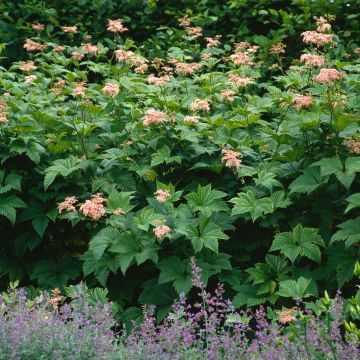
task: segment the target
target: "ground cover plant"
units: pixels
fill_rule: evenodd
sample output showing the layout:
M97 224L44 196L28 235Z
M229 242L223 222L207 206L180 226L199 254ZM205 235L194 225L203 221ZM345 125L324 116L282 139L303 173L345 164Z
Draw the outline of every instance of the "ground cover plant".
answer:
M107 300L106 290L97 288L90 291L84 284L67 287L66 292L70 301L61 296L59 289L53 290L51 294L41 292L38 296L34 297L23 289L17 289L18 283L11 284L10 290L0 295L0 359L137 359L200 359L214 360L221 359L355 359L359 359L359 331L354 323L345 321L346 334L342 333L344 317L350 315L351 319L360 319L360 290L346 307L338 293L333 300L326 294L315 303L302 303L299 298L295 307L276 311L261 306L256 310L234 311L230 301L224 299L224 287L220 284L213 294L207 292L201 278L202 271L191 258L192 284L197 291L199 302L190 305L184 294L180 296L161 325L157 325L154 307L145 307L143 311L144 321L130 331L125 328L116 332L115 321L111 314L112 306ZM360 274L360 267L358 263L355 273Z
M44 7L40 15L28 5L38 3L30 1L18 9L9 5L5 23L14 25L15 11L23 11L19 27L25 33L18 60L11 51L11 43L4 48L4 66L0 68L0 160L0 273L3 288L11 281L19 280L21 285L64 291L67 286L84 280L89 288L105 286L116 306L116 317L125 324L142 317L141 305L155 305L157 320L163 319L171 311L174 299L184 292L190 299L197 294L192 287L190 258L194 256L202 272L202 281L211 289L222 282L226 296L236 309L270 304L277 309L294 306L294 298L312 300L327 290L332 293L341 288L346 298L354 291L354 267L359 258L360 199L359 186L360 159L359 108L359 45L356 41L357 13L347 14L346 24L331 14L324 14L321 4L297 7L298 16L269 7L255 9L264 19L275 18L266 35L250 35L251 19L238 32L226 33L221 25L240 1L230 1L227 8L216 7L219 16L204 17L201 13L205 2L193 11L176 8L168 13L172 26L151 27L151 14L142 13L140 22L145 30L137 31L131 18L103 17L101 30L93 29L75 18L67 18L61 11L58 18ZM343 7L329 4L337 15ZM302 27L291 30L296 18Z

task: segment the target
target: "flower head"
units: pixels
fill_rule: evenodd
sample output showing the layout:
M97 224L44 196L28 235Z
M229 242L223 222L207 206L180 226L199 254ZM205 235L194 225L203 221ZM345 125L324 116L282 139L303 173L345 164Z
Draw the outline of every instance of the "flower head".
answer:
M68 211L66 212L72 211L76 211L75 204L79 201L73 196L71 197L66 197L63 202L59 203L58 205L58 209L59 213L62 213L64 211Z
M29 52L40 51L45 49L46 47L46 45L45 44L41 44L34 41L30 39L26 39L25 43L23 47Z
M307 44L313 44L317 46L321 46L332 43L333 41L333 34L326 34L320 33L316 31L306 31L301 34L303 38L303 42Z
M122 208L118 208L114 210L113 209L113 214L116 215L125 215L126 213Z
M167 198L169 198L171 195L169 190L165 190L159 189L153 194L156 195L155 199L160 203L162 203L166 202Z
M80 61L84 58L84 54L81 53L77 51L73 51L71 54L73 59Z
M149 109L145 112L145 116L142 118L144 127L145 126L148 126L152 124L160 124L166 122L166 113L161 111L156 110L152 108L150 109Z
M278 55L286 53L285 52L286 45L284 43L280 42L271 46L270 53L274 55Z
M151 85L157 86L159 87L163 87L166 83L170 81L170 77L168 75L164 75L159 77L157 77L153 74L150 74L147 78L147 82Z
M79 83L74 83L73 95L76 96L85 96L85 92L86 88L84 85L84 82L77 82Z
M230 168L234 168L238 169L241 165L241 160L238 158L241 157L241 153L228 149L225 148L221 150L222 155L223 155L221 159L225 166Z
M93 197L89 200L86 200L80 207L80 211L84 214L82 215L89 217L94 220L98 220L103 216L105 215L105 209L103 203L107 201L103 196L103 194L99 193L97 193L91 196Z
M297 94L292 100L292 104L293 102L296 106L296 110L298 110L298 111L303 107L309 107L311 104L313 99L312 96L306 96L299 94Z
M25 76L25 83L30 84L34 82L37 78L37 76L35 75L27 75L29 76Z
M199 121L200 117L196 115L189 115L184 117L184 122L188 123L197 124Z
M61 52L65 51L66 48L64 46L60 46L58 45L54 47L53 50L55 52Z
M200 27L186 27L185 30L188 36L189 35L194 40L203 35L202 32L202 28Z
M250 84L253 80L252 78L240 75L234 75L234 74L229 76L229 80L233 85L241 87L244 87Z
M334 81L341 79L343 75L338 70L334 69L321 69L319 74L315 78L317 82L322 83L327 83L329 84L333 82Z
M20 70L25 71L31 71L36 69L36 66L35 66L33 61L25 61L27 62L22 62L19 68Z
M222 90L220 94L222 100L225 100L229 102L233 102L234 101L234 97L235 93L233 90Z
M111 32L118 33L122 33L128 31L128 28L125 27L123 23L125 21L121 19L117 19L115 20L108 20L108 25L107 30Z
M196 98L198 99L194 99L190 106L191 111L195 112L198 111L202 111L209 112L210 110L210 104L209 100L204 99L200 99Z
M160 239L164 238L167 234L171 232L171 228L166 225L161 225L159 226L154 228L153 233L154 231L155 236L159 239Z
M221 36L219 35L215 36L214 38L210 38L210 37L205 38L205 40L207 43L207 45L205 45L209 48L210 47L215 47L219 45L220 45L220 40Z
M102 93L108 95L113 98L115 98L119 93L119 85L112 83L106 83L104 87L101 90Z
M65 33L67 33L76 34L78 29L77 26L63 26L62 28Z
M96 55L98 55L97 54L99 50L97 46L93 44L89 43L82 43L81 45L84 52L89 54Z
M32 29L36 31L40 31L44 29L45 27L45 25L40 23L35 23L37 24L31 24Z
M308 67L320 67L324 65L325 61L324 57L320 55L316 55L307 53L301 55L300 60L302 62Z
M279 321L281 324L285 324L292 321L296 319L294 315L294 311L293 309L289 309L291 310L279 311L278 315L279 317Z

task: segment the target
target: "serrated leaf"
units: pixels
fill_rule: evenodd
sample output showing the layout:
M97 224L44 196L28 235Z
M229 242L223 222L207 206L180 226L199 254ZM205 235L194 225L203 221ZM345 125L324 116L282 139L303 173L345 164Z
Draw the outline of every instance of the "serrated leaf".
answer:
M296 260L299 255L304 256L317 262L320 262L321 254L319 246L325 246L321 236L317 234L318 230L316 229L303 227L300 223L293 230L292 232L283 232L276 235L269 251L276 251L278 250L287 257L293 262Z
M357 219L351 219L344 222L336 226L342 230L339 230L332 236L330 244L331 244L338 241L345 241L345 247L347 248L356 243L360 241L360 217L355 218Z
M310 193L316 189L323 184L323 182L321 174L319 167L310 167L306 169L305 168L303 175L301 175L296 179L289 185L290 193Z
M279 285L279 291L276 293L280 296L287 297L296 298L300 299L308 297L312 295L310 291L309 290L309 286L311 282L311 278L310 280L303 277L301 277L297 280L285 280L280 282Z

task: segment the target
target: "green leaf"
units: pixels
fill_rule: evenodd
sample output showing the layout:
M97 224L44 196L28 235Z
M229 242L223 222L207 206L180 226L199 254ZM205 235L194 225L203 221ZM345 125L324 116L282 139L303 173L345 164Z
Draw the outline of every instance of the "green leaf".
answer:
M250 190L245 193L239 193L237 197L230 200L230 202L236 204L232 210L232 215L239 215L249 213L253 222L258 218L273 211L273 206L272 202L270 198L265 198L257 199L255 193Z
M203 187L199 185L197 192L193 192L187 195L186 197L189 207L194 212L200 211L204 216L208 217L211 216L212 212L221 211L227 211L228 208L225 202L220 199L226 196L226 193L216 190L212 189L210 184Z
M297 280L285 280L281 282L280 281L279 287L280 287L278 292L277 293L278 295L283 297L300 298L300 299L308 297L312 295L309 289L309 286L311 282L311 280L301 277Z
M278 250L287 257L293 262L294 262L299 255L304 256L315 261L319 263L321 258L321 254L319 246L325 246L321 236L317 234L318 230L316 229L303 227L300 223L293 230L292 232L283 232L276 235L274 239L273 243L269 251L276 251Z
M319 187L323 182L321 174L319 167L310 167L306 169L305 168L303 175L300 176L296 179L289 185L290 193L310 193Z
M342 230L339 230L332 236L330 244L331 244L338 241L345 241L345 247L348 248L352 245L360 241L360 217L355 218L357 219L351 219L344 222L336 226Z
M190 290L192 285L191 278L191 274L186 264L182 262L177 256L172 256L162 261L157 265L160 270L160 274L158 284L161 284L169 282L173 282L175 289L179 295L181 293L186 293Z
M148 231L150 225L157 226L159 221L159 220L163 220L164 215L155 213L153 209L149 207L147 208L143 208L134 219L135 224L137 224L138 228L145 231Z
M345 214L349 212L351 210L355 208L356 208L360 207L360 193L355 193L347 198L346 200L349 204L346 209L345 212Z
M163 163L169 164L175 162L180 164L181 162L181 157L179 156L171 156L171 151L169 147L165 145L154 154L152 156L151 166L155 166L159 165Z
M112 227L106 227L97 233L92 239L89 244L89 248L92 252L96 260L99 260L103 254L106 248L115 242L121 237L120 232L116 229Z
M111 210L115 210L120 208L125 211L126 214L132 210L136 206L129 203L134 196L131 195L135 192L119 192L115 190L113 190L110 194L108 198L107 207Z
M19 208L25 208L26 204L18 197L14 195L10 195L0 194L0 216L5 216L14 226L16 219L16 209Z

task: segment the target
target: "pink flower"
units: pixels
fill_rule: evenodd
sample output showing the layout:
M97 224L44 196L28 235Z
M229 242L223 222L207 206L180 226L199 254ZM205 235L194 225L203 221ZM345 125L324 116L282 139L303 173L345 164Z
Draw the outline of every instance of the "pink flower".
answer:
M168 75L164 75L160 77L156 77L154 74L150 74L147 78L147 82L151 85L152 85L160 87L164 86L166 83L170 81L170 77Z
M153 231L155 235L158 239L160 239L164 238L167 234L171 232L171 228L166 225L161 225L157 227L156 226Z
M230 75L229 77L229 81L233 84L240 87L244 87L251 83L253 80L252 78L240 75Z
M298 94L292 99L292 103L296 104L296 110L298 111L303 107L308 107L311 105L312 101L312 96L306 96Z
M66 197L63 202L59 203L58 205L58 209L59 213L62 213L64 211L76 211L74 204L78 202L78 200L74 197Z
M294 315L294 310L292 309L284 311L279 311L278 316L279 314L279 321L281 324L285 324L292 321L296 319Z
M199 121L200 117L196 115L189 115L184 117L184 122L188 123L197 124Z
M331 26L324 17L319 17L316 21L317 27L317 31L321 33L323 33L331 30Z
M111 83L106 83L104 87L101 90L102 93L111 96L109 97L115 98L119 93L119 85Z
M169 190L165 190L159 189L153 194L156 195L155 199L160 203L162 203L166 202L167 198L169 198L171 195Z
M130 51L128 51L121 49L119 49L114 51L115 57L117 61L121 61L126 62L130 61L135 55L134 52Z
M41 44L34 41L30 39L26 39L26 41L23 47L29 52L40 51L45 49L46 47L46 45L45 44Z
M63 46L55 46L53 49L54 52L61 52L65 51L65 47Z
M144 117L142 118L144 127L145 126L148 126L152 124L160 124L166 122L166 113L162 112L163 111L158 111L152 108L147 110Z
M236 93L232 90L222 90L220 95L222 100L225 100L229 102L233 102L234 101L234 97L233 97L235 94Z
M84 54L81 54L81 53L77 51L73 51L71 54L73 59L75 59L79 61L80 61L84 58Z
M201 55L202 60L204 61L208 61L212 59L212 54L206 53L205 53Z
M306 53L301 55L300 60L302 62L308 67L320 67L324 65L325 60L323 56L319 55L310 54Z
M40 23L35 23L37 24L31 24L32 29L36 31L40 31L44 29L45 25Z
M25 76L25 83L30 84L34 82L37 78L37 76L35 75L27 75L29 76Z
M301 34L303 38L303 42L307 44L313 44L318 46L322 46L333 42L333 34L325 34L314 31L306 31Z
M86 89L84 85L84 82L80 82L78 83L74 83L73 95L76 96L85 96L85 91Z
M219 35L218 35L214 38L205 38L205 39L207 43L207 45L205 45L209 48L210 47L215 47L219 45L220 45L220 41L218 40L222 37Z
M113 209L113 214L116 215L125 215L126 213L122 208L118 208L114 210Z
M123 25L124 20L120 19L116 19L118 20L108 20L108 25L107 30L116 33L122 33L128 31L128 29Z
M241 153L228 149L225 148L221 150L222 155L223 155L221 159L225 164L225 166L230 168L234 168L238 169L241 165L241 160L238 158L241 157Z
M62 28L65 33L67 33L76 34L78 29L77 26L63 26Z
M194 40L203 35L202 32L202 28L200 27L186 27L185 30L188 36L189 35Z
M19 68L20 70L25 71L31 71L36 69L36 66L34 66L34 62L32 61L25 61L27 62L22 62L21 66Z
M322 83L324 82L329 84L334 81L337 80L341 79L343 75L337 70L335 69L321 69L319 74L315 78L317 82Z
M89 217L94 220L98 220L103 216L105 215L105 209L103 203L107 201L100 192L96 194L92 195L92 197L90 200L86 200L80 207L80 211L84 214L82 215Z
M186 74L191 74L200 69L203 65L198 63L185 63L177 62L175 63L176 71L177 73Z
M191 111L195 112L198 111L202 111L209 112L210 110L210 105L209 100L195 99L194 100L190 105L190 107Z
M271 46L270 53L274 54L275 55L279 55L285 53L285 51L286 45L284 43L280 42Z
M143 64L139 66L134 69L134 72L139 74L143 74L148 70L148 66L147 64Z
M97 54L99 50L97 46L93 44L89 43L82 43L81 45L84 52L89 54L96 55L98 55Z
M343 145L348 148L349 151L355 154L360 155L360 141L358 140L353 139L352 137L348 137L343 141Z
M250 54L247 52L237 52L229 56L230 60L236 65L252 65Z
M180 18L179 21L179 25L183 27L188 27L190 26L192 22L190 18L186 17L182 17L184 18Z
M5 99L1 99L0 97L0 124L3 124L8 122L7 113L7 103Z

